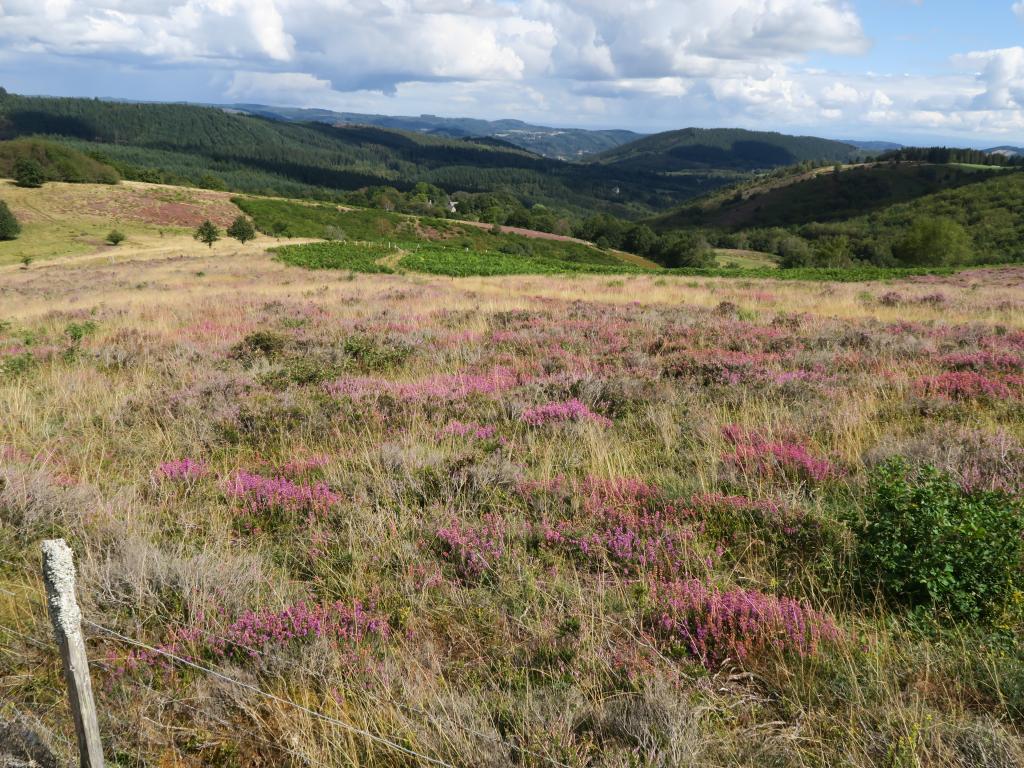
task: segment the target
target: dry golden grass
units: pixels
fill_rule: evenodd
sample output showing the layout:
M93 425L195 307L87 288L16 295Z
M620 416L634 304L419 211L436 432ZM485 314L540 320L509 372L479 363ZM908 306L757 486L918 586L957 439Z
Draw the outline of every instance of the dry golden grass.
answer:
M1019 402L927 403L913 385L951 350L993 344L1024 328L1020 270L883 284L831 284L644 276L459 279L304 271L273 261L266 237L244 246L225 240L208 250L183 233L142 234L116 249L0 269L1 361L28 351L35 363L0 380L0 559L0 617L0 624L43 643L0 635L0 718L25 710L63 758L73 755L68 720L34 573L39 538L54 534L70 537L79 559L85 615L152 644L167 643L176 626L223 633L248 609L278 610L302 600L370 603L394 628L388 640L356 647L322 638L222 658L199 646L196 655L230 676L454 766L635 766L1016 766L1023 760L1017 666L966 628L921 628L853 593L847 514L855 510L874 452L912 449L924 434L958 441L962 429L1024 441ZM727 558L692 570L720 584L800 597L837 619L843 637L813 658L783 653L707 668L659 640L651 625L644 580L672 577L557 551L522 534L539 516L517 492L517 482L639 478L679 496L719 492L785 500L824 528L823 540L798 551L779 549L767 520L738 520ZM96 636L91 641L105 742L123 765L212 766L410 766L427 764L282 703L182 669L118 670L131 649ZM247 528L223 481L239 470L268 473L288 460L322 454L328 461L315 475L343 498L317 535L327 536L319 557L308 555L316 540L304 523L279 531ZM496 397L353 404L325 394L326 380L368 377L380 387L502 365L531 372L535 381ZM843 469L843 477L821 485L730 468L722 428L730 423L802 445ZM437 530L453 521L478 526L485 513L507 521L506 553L482 579L468 578L438 551ZM782 384L709 382L672 364L692 353L765 355L773 372L790 348L800 345L790 364L823 377ZM614 416L610 428L594 422L527 428L522 409L571 395ZM451 418L496 425L505 444L482 446L438 436ZM161 463L186 457L203 460L211 475L193 484L161 483L153 472ZM260 332L284 351L260 355L245 349ZM321 381L288 377L338 363ZM379 350L402 353L396 362L374 363ZM568 503L545 506L544 515L569 514Z

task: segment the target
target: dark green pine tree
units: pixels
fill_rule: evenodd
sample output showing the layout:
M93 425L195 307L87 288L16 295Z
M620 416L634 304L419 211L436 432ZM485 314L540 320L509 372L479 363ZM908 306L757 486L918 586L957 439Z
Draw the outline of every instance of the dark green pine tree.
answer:
M14 240L20 235L21 227L17 219L4 201L0 201L0 240Z

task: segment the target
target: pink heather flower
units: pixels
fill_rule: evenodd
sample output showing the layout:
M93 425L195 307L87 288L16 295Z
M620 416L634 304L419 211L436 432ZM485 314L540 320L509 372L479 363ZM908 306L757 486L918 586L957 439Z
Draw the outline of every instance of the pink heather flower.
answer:
M1007 377L1003 380L995 379L973 371L955 371L933 376L919 378L914 385L917 392L923 395L935 396L951 400L971 400L982 399L1003 400L1016 396L1020 396L1024 381L1023 377Z
M733 423L722 428L723 437L734 446L733 452L722 454L723 461L745 472L753 472L765 476L771 476L776 474L791 475L800 479L819 483L841 475L840 471L827 460L814 456L806 446L794 442L780 441L769 441L757 432L748 431Z
M495 515L485 515L482 525L472 526L453 518L449 525L438 529L435 534L442 545L442 553L445 558L453 562L461 575L466 578L474 579L479 577L504 555L507 528L503 519Z
M183 481L192 482L208 475L208 467L204 462L188 458L165 462L159 465L156 470L156 474L160 479L168 481Z
M236 472L226 483L225 491L228 496L242 502L244 513L256 515L274 511L293 512L304 512L311 515L324 513L341 502L341 496L330 489L325 483L301 484L280 476L270 478L243 471Z
M162 651L172 653L188 660L200 658L225 659L253 659L282 650L295 642L323 638L355 647L370 639L387 639L391 633L391 628L386 618L376 614L357 600L350 605L339 601L331 604L311 604L300 602L280 610L264 609L245 612L225 629L217 631L200 626L205 616L196 616L196 624L172 629L166 642L157 647ZM117 665L122 672L144 667L169 668L168 663L160 654L153 651L137 651Z
M386 619L366 611L361 602L357 601L350 606L340 602L326 605L310 605L302 602L279 611L267 610L246 612L227 628L223 635L226 639L224 652L230 652L234 646L240 649L282 645L296 639L329 637L336 640L358 643L368 636L387 637L391 631Z
M741 662L766 651L795 652L802 657L815 655L823 641L837 641L841 634L831 618L794 599L778 597L754 590L736 588L722 591L696 578L670 582L657 582L652 585L652 595L656 608L650 620L654 632L664 642L684 648L695 658L709 668L720 666L729 657Z
M1024 358L1016 354L987 351L979 351L971 353L957 353L944 356L940 361L943 366L953 371L1001 371L1011 373L1018 372L1024 369Z
M555 499L552 511L566 517L552 521L546 517L537 525L528 527L527 532L544 545L567 551L598 567L611 563L628 574L655 570L673 574L686 573L689 566L699 562L693 544L697 531L689 522L692 513L665 500L659 489L636 479L626 478L607 480L591 478L570 486L558 480L545 484L522 484L519 491L529 494L567 492L573 505Z
M562 403L551 403L524 410L522 416L522 420L532 426L540 426L552 423L590 421L604 427L610 426L613 421L592 411L580 400L574 398Z

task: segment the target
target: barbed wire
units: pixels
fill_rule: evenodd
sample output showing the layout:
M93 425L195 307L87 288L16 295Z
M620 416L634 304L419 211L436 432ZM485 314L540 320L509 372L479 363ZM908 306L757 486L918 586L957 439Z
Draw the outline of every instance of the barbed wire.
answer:
M203 719L212 721L220 725L229 732L237 735L237 727L207 711L203 711L189 704L182 699L174 697L165 692L159 691L144 681L136 679L129 679L130 684L147 690L162 700L162 702L186 709ZM268 747L285 752L307 764L312 764L309 757L283 744L248 733L247 738ZM116 672L104 659L90 662L114 676ZM170 727L163 723L156 723L164 727Z
M281 704L294 708L310 716L335 725L351 733L362 736L373 742L418 759L446 768L455 768L450 763L415 751L388 739L306 706L264 690L256 686L234 678L211 668L201 665L170 652L154 647L87 619L83 618L82 623L128 644L170 659L178 663Z
M171 659L192 668L303 711L310 715L338 725L366 738L435 764L451 768L448 763L415 752L400 745L300 704L265 691L253 685L237 680L214 669L200 665L163 649L154 647L104 626L83 618L82 623L128 644ZM510 742L499 735L488 733L453 720L451 725L469 735L484 739L505 748L543 761L557 768L571 768L568 764L543 754ZM409 712L432 720L434 716L424 709L392 699L386 700L365 689L365 694L380 703L396 706ZM226 638L202 627L194 627L202 633L221 642L235 646L260 657L269 658L266 653L237 641ZM274 660L302 672L301 667L289 660ZM0 562L19 568L27 567L27 563L18 564L0 557ZM114 598L130 602L131 596L119 593L111 593ZM498 588L498 593L507 599L514 599L514 596ZM0 587L0 591L16 598L24 597ZM49 650L47 645L33 639L22 637ZM94 662L106 669L111 669L101 661ZM45 598L39 596L44 606ZM619 627L632 634L628 628ZM616 624L605 618L603 621ZM29 589L30 585L19 585ZM286 747L278 746L287 751Z

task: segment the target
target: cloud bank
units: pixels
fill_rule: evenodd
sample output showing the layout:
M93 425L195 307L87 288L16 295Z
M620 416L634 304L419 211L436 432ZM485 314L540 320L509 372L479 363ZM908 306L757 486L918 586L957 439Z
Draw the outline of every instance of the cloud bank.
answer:
M631 123L641 114L655 125L718 124L761 125L908 125L966 131L983 124L997 131L1024 130L1024 47L968 52L954 57L944 78L834 75L808 66L810 56L859 57L872 47L855 9L843 0L527 0L17 0L0 0L0 46L7 61L67 62L71 66L120 71L184 71L207 77L212 98L355 110L426 111L483 116L511 115L563 124ZM1024 20L1024 1L1010 9Z

